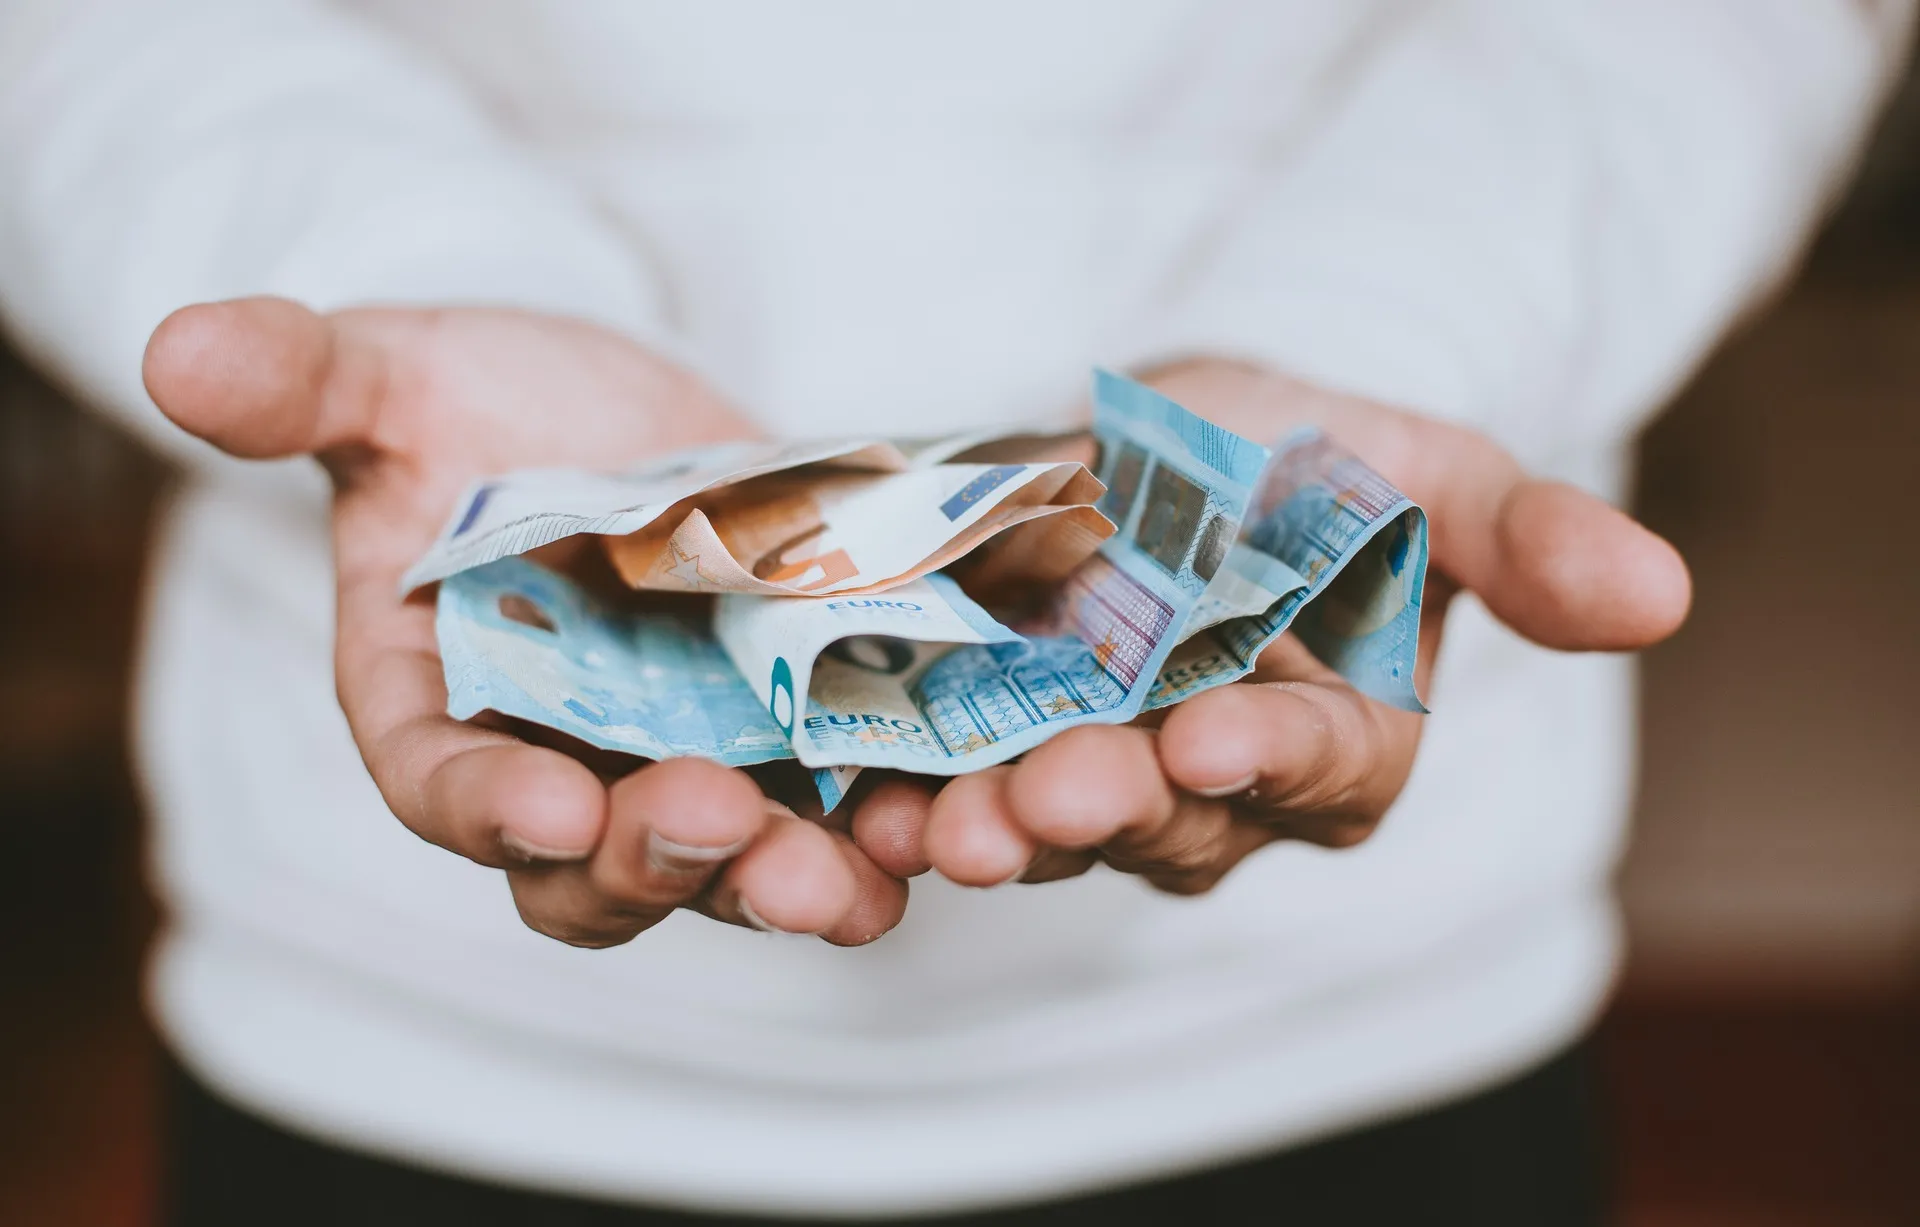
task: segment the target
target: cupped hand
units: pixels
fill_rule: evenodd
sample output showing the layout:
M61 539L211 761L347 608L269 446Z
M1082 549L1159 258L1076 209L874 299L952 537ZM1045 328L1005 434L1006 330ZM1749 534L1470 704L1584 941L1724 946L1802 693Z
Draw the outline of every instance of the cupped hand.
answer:
M1016 763L957 778L941 788L898 778L878 784L854 819L855 836L881 866L904 877L931 868L962 884L979 886L1069 878L1103 862L1176 894L1207 891L1252 851L1282 838L1344 848L1368 838L1403 788L1414 762L1425 717L1376 702L1353 690L1290 635L1275 641L1250 676L1128 726L1082 726L1046 742ZM1653 644L1678 629L1690 603L1689 573L1672 547L1619 511L1572 486L1530 478L1501 448L1472 431L1306 385L1237 363L1201 361L1166 370L1149 381L1190 409L1253 439L1271 439L1304 422L1321 425L1427 509L1431 566L1420 635L1417 684L1426 695L1448 601L1459 590L1471 591L1502 621L1534 642L1561 650L1627 651Z
M882 935L904 914L906 884L878 868L854 843L768 800L746 774L694 759L662 762L608 781L578 758L489 727L450 720L434 634L431 592L401 598L399 577L434 538L461 491L476 477L531 465L613 466L686 446L747 436L750 427L699 379L617 335L578 321L495 309L356 309L322 316L286 300L258 298L186 307L164 320L148 343L145 384L160 410L185 429L237 456L259 458L313 454L332 477L337 606L335 666L338 695L367 768L393 813L420 837L482 864L505 869L516 905L530 927L578 946L622 943L684 906L725 921L857 944Z

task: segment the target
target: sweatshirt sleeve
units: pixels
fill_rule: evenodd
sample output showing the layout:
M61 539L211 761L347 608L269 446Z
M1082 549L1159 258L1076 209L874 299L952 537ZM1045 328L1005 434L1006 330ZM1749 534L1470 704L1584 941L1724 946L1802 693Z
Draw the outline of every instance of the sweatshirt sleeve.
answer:
M658 328L657 299L629 244L577 193L504 137L454 84L345 12L302 0L0 0L0 316L21 346L78 394L188 465L238 469L166 422L143 392L139 370L146 338L168 312L190 302L253 294L288 295L321 309L369 301L493 303L569 313L640 336Z
M1255 172L1183 274L1185 287L1118 344L1118 360L1142 364L1213 353L1254 360L1321 384L1464 422L1487 431L1532 463L1624 438L1674 390L1740 311L1785 275L1848 165L1906 39L1908 0L1462 0L1418 5L1383 27L1326 100L1327 121Z

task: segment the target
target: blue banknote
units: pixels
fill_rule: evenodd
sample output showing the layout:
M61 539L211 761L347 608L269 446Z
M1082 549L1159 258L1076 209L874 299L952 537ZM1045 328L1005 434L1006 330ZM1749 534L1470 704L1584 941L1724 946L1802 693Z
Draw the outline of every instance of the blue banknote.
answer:
M899 652L881 663L822 658L813 673L804 716L793 730L796 754L808 767L884 767L948 776L1000 763L1079 723L1121 723L1136 716L1198 602L1237 539L1253 489L1269 459L1269 450L1206 421L1140 383L1100 370L1094 380L1095 471L1108 488L1097 507L1118 527L1114 535L1064 580L1040 615L1014 624L1023 641L966 645L933 652Z
M600 602L563 577L513 557L452 575L440 587L438 629L452 715L464 719L487 709L557 729L594 745L653 758L697 755L735 766L798 757L831 810L864 766L949 776L1008 760L1077 723L1118 723L1247 675L1260 651L1288 629L1364 693L1397 706L1423 711L1413 680L1427 551L1426 521L1420 509L1323 433L1303 430L1270 451L1200 419L1150 389L1114 374L1095 373L1095 472L1108 487L1098 506L1119 530L1064 581L1042 610L1003 627L943 576L927 576L914 602L878 600L836 615L818 598L725 597L720 631L706 602L641 612ZM903 610L898 627L879 620L890 603Z
M938 655L960 644L1019 643L1018 634L996 621L943 574L909 581L882 596L842 595L818 598L727 596L715 616L710 603L658 598L638 605L603 602L564 577L515 556L457 573L442 583L435 615L451 714L462 720L488 710L554 728L598 747L653 758L698 755L736 766L792 757L795 719L808 715L809 678L820 669L845 665L861 675L881 675L899 661ZM922 732L914 711L829 716L863 740L908 740ZM782 681L771 701L746 682L742 664Z
M1371 468L1324 433L1309 428L1284 440L1260 482L1250 513L1213 589L1226 594L1215 602L1215 615L1192 627L1157 679L1147 707L1164 707L1248 674L1260 653L1289 628L1322 661L1371 698L1408 710L1425 711L1414 682L1421 606L1427 562L1427 526L1424 512Z
M452 716L463 720L488 710L552 728L599 747L657 759L693 755L737 766L793 757L790 742L713 636L705 606L682 612L618 610L591 597L570 580L515 556L453 574L442 582L437 600L436 629Z

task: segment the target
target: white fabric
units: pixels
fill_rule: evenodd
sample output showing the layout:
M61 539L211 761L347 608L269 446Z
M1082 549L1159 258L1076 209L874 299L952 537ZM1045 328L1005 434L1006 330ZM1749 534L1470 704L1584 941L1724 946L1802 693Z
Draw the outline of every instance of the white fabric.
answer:
M879 1214L1045 1196L1286 1144L1481 1085L1572 1038L1602 999L1616 949L1605 892L1630 788L1632 690L1626 662L1531 649L1466 601L1455 610L1419 768L1379 837L1353 852L1271 848L1202 900L1169 900L1111 873L1047 887L968 892L921 880L901 930L856 952L676 918L624 949L579 952L523 929L500 876L422 844L383 810L333 703L324 489L308 465L226 462L170 428L141 393L138 356L154 323L183 302L272 291L326 307L369 300L510 303L592 317L688 357L775 432L915 431L1046 419L1073 404L1089 364L1223 351L1483 426L1537 467L1618 495L1623 443L1732 317L1783 271L1849 156L1904 30L1907 6L1822 0L974 0L970 3L365 0L349 8L290 0L0 0L0 301L8 329L65 381L192 467L162 536L137 720L170 925L152 980L160 1025L200 1074L270 1117L458 1171L658 1202Z

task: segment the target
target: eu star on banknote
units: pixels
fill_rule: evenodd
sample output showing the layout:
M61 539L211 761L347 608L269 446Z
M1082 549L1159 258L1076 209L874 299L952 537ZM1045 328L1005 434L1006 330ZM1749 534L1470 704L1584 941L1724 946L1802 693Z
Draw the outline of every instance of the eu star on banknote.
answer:
M1122 722L1246 675L1262 649L1288 630L1367 695L1422 711L1413 683L1427 531L1423 512L1329 436L1307 429L1273 452L1200 419L1147 387L1104 371L1094 374L1094 475L1056 462L1020 462L1021 447L1004 442L987 463L964 464L988 439L729 447L668 459L623 478L525 474L478 486L411 578L442 578L437 626L453 715L464 719L487 709L560 730L594 745L653 758L693 754L736 766L790 757L811 768L828 809L865 766L949 776L1003 762L1076 724ZM569 579L511 555L579 531L609 535L609 554L630 581L674 564L676 539L728 557L737 572L704 607L592 595ZM1039 604L997 618L937 567L997 549L1051 582ZM800 577L799 594L767 587Z

